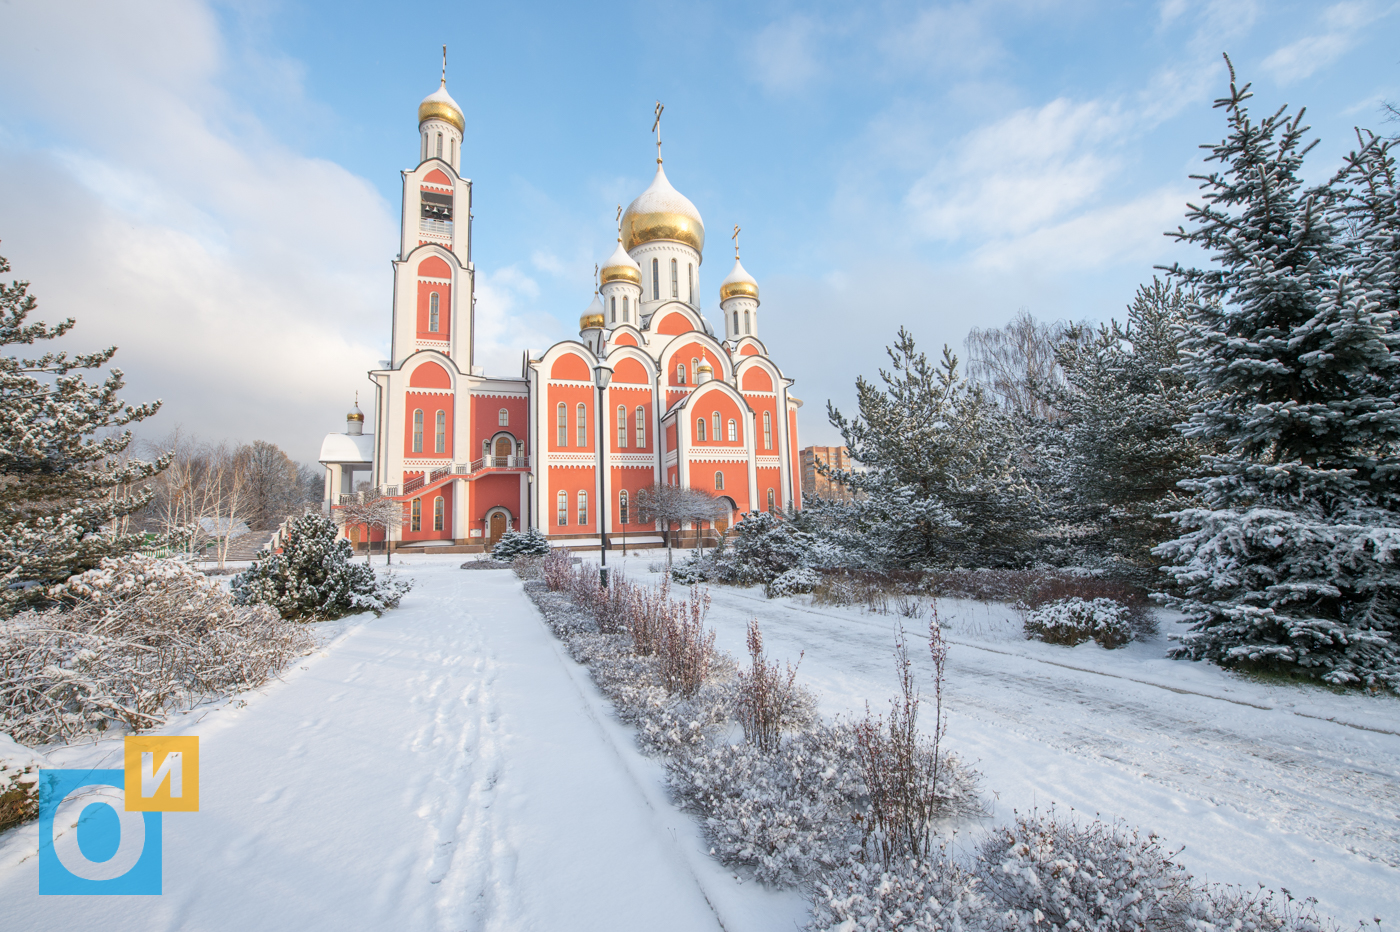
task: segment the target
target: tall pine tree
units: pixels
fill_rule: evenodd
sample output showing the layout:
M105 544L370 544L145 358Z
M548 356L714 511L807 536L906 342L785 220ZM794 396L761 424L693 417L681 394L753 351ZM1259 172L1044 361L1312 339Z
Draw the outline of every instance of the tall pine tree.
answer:
M151 492L133 485L164 468L164 461L150 463L122 459L133 438L129 430L113 431L154 414L160 402L131 407L117 397L124 384L121 371L113 368L101 384L87 383L82 372L103 367L117 351L114 347L95 353L75 355L53 350L32 358L0 355L0 615L46 599L47 588L98 565L102 558L130 552L141 538L116 531L117 521L144 506ZM17 281L0 286L0 347L26 346L63 337L75 324L71 318L55 326L27 321L37 302L28 292L29 282ZM0 275L10 270L9 262L0 256Z
M1216 103L1227 113L1228 134L1207 157L1221 167L1198 178L1204 193L1201 205L1188 205L1191 226L1172 235L1210 253L1210 269L1171 267L1177 281L1194 288L1178 372L1203 392L1184 429L1187 436L1223 445L1224 452L1205 458L1206 473L1182 484L1204 503L1174 513L1182 536L1157 548L1185 595L1171 601L1196 621L1178 655L1248 668L1294 672L1339 684L1356 683L1400 689L1400 571L1400 527L1389 506L1400 420L1396 389L1400 376L1396 311L1376 300L1374 289L1356 278L1355 259L1337 222L1343 198L1333 185L1308 190L1301 178L1307 128L1284 108L1256 122L1248 114L1249 85L1239 86L1232 68L1230 94Z

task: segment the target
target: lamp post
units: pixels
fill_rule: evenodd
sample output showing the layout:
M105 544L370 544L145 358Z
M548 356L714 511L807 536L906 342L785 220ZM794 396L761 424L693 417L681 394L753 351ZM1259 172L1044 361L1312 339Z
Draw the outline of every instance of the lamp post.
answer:
M606 564L606 555L608 548L605 526L606 522L606 511L608 507L604 458L604 444L606 440L604 395L613 374L613 368L606 365L599 365L594 369L595 381L598 391L598 401L596 419L598 426L597 459L599 499L595 512L600 534L600 583L605 589L608 585L608 570Z

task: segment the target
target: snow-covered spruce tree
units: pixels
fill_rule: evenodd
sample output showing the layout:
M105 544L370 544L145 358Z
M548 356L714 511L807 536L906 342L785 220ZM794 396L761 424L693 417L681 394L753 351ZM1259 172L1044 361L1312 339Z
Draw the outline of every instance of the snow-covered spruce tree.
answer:
M352 561L353 551L348 541L337 537L336 525L318 513L290 520L281 552L260 557L250 568L233 579L232 590L239 604L266 604L277 610L284 618L302 620L323 620L371 610L377 615L398 605L411 586L410 581L378 577L372 568Z
M1191 292L1156 279L1140 288L1128 308L1126 322L1111 321L1087 339L1067 339L1056 349L1065 384L1049 391L1049 402L1061 414L1057 426L1062 446L1052 468L1069 496L1068 506L1077 529L1090 529L1079 543L1091 559L1106 561L1113 572L1147 584L1160 577L1150 549L1174 536L1171 524L1157 516L1182 508L1188 503L1176 483L1197 474L1205 445L1177 430L1201 395L1178 368L1181 361L1179 347Z
M1183 534L1156 549L1185 595L1169 600L1196 622L1177 655L1245 668L1282 671L1339 683L1400 689L1400 567L1400 523L1395 512L1396 446L1400 438L1400 362L1395 311L1376 299L1378 289L1354 277L1360 256L1349 252L1334 220L1344 199L1333 186L1306 190L1299 175L1306 152L1301 112L1288 118L1285 107L1255 123L1245 107L1250 87L1237 85L1232 68L1230 94L1216 104L1227 112L1229 132L1208 157L1222 167L1200 179L1205 198L1187 214L1194 227L1172 235L1211 253L1212 268L1168 270L1198 293L1188 304L1180 373L1204 391L1184 429L1188 436L1222 444L1225 452L1205 458L1206 473L1182 484L1203 502L1173 514Z
M883 388L859 376L856 385L859 415L849 420L828 403L828 417L863 470L822 469L857 494L850 504L823 510L850 547L859 549L873 566L1012 565L1023 562L1034 543L1040 516L1040 497L1017 471L1018 446L1009 417L957 374L957 359L945 345L942 359L935 364L916 348L913 336L901 327L895 345L887 349L893 371L879 370Z
M497 561L509 561L521 556L546 556L552 551L548 537L536 526L523 531L508 530L500 538L491 552L491 556Z
M143 537L118 531L119 521L146 505L152 493L136 485L165 467L165 458L149 463L123 457L132 440L131 432L114 430L153 415L161 403L129 406L117 397L124 384L121 370L113 368L99 385L84 381L82 371L102 368L115 354L116 346L95 353L72 355L50 351L33 358L0 355L0 616L45 600L48 588L99 564L102 559L134 551ZM0 288L0 347L27 346L61 337L75 326L72 318L53 326L26 320L38 302L28 291L28 282L16 281ZM0 256L0 274L10 271L10 263Z
M722 581L742 585L767 584L785 572L803 565L812 542L810 535L797 529L795 522L786 520L771 512L757 511L744 514L741 521L732 528L732 539L719 559L718 574Z

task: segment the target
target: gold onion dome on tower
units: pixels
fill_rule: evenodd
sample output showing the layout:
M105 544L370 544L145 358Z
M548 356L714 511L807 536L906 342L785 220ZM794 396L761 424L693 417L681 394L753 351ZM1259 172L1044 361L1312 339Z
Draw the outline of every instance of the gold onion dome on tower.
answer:
M461 109L447 91L444 79L440 87L421 101L418 109L419 125L433 118L440 119L456 127L459 133L464 133L465 121Z
M759 289L756 281L743 267L737 256L734 268L721 284L720 289L720 298L721 302L737 296L744 296L759 300Z
M705 236L703 222L698 211L690 201L670 184L659 161L656 174L649 187L629 205L622 218L622 245L628 252L640 244L661 240L676 241L692 247L702 254Z
M614 252L607 260L600 273L600 284L604 284L614 281L626 281L641 286L641 268L624 249L620 240Z
M596 292L593 301L580 318L580 331L595 328L602 329L605 324L604 308L599 297Z

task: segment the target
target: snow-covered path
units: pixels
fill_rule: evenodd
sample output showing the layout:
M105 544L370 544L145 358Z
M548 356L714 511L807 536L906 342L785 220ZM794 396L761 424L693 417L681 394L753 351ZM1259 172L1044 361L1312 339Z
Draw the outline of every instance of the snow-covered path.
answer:
M1344 925L1376 916L1400 925L1400 703L1392 697L1337 695L1316 688L1256 683L1207 665L1165 660L1162 641L1108 653L1091 644L1071 649L999 637L1003 624L985 605L953 602L942 605L955 631L948 670L951 746L984 773L997 817L1049 803L1123 820L1161 835L1193 871L1214 880L1288 888L1297 896L1312 896ZM825 715L870 708L882 714L895 687L892 647L896 617L807 605L804 599L765 600L760 591L713 586L710 618L721 648L743 657L746 619L759 617L770 657L795 661L804 650L799 679L819 692ZM925 635L910 645L926 693L932 684ZM630 568L638 580L648 579L635 559ZM919 638L921 622L908 622L911 638Z
M665 805L658 768L635 753L629 734L611 722L582 670L565 658L511 572L458 570L459 558L419 558L404 569L419 584L398 611L353 623L343 636L246 701L183 717L161 732L201 736L201 812L164 816L164 895L157 897L38 897L35 824L0 838L0 929L9 930L457 930L498 929L716 930L727 913L729 928L786 926L801 915L799 899L735 883L706 860L687 818ZM65 766L121 767L119 741L62 750L55 760Z

